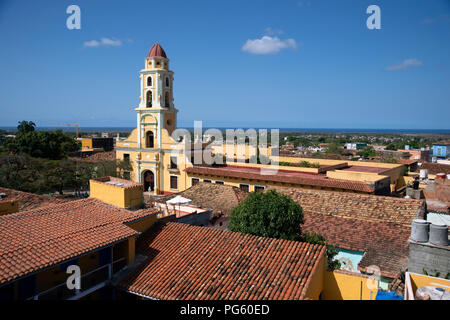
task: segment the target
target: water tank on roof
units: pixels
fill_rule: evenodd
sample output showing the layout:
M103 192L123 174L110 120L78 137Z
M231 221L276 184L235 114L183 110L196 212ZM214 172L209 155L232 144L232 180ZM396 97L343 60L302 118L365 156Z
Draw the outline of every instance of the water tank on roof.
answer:
M428 177L428 169L420 169L420 179L427 179Z
M412 221L411 236L411 240L413 240L419 242L428 242L429 238L429 227L430 223L425 220L421 219L416 219Z
M430 229L429 240L432 244L448 246L448 226L445 224L436 224L434 223L430 225Z

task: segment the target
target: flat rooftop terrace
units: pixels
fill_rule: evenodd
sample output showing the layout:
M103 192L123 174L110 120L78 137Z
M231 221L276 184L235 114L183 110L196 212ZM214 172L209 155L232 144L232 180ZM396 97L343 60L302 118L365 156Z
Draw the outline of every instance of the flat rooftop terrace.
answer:
M348 166L350 167L340 169L338 170L357 172L372 173L376 173L378 174L386 171L390 169L388 168L384 168L368 166Z

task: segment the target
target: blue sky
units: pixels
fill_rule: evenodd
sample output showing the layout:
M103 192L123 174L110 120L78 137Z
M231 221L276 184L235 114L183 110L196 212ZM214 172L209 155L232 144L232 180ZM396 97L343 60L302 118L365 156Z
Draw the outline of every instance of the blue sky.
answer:
M151 46L157 41L162 45L171 61L171 69L175 72L174 95L180 126L192 127L194 120L204 120L204 126L329 128L450 129L450 0L400 0L378 1L353 0L213 1L140 1L62 0L16 1L0 0L0 126L15 126L19 120L34 120L38 126L51 126L56 123L79 122L81 126L135 126L135 108L139 99L139 71ZM76 3L81 9L81 30L67 30L66 25L66 7ZM381 9L381 30L369 30L366 26L366 7L376 3Z

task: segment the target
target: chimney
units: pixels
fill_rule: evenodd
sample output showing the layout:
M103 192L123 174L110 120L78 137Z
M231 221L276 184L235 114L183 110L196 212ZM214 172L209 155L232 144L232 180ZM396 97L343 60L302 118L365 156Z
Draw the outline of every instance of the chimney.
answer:
M429 242L436 245L440 245L447 246L448 244L448 227L446 224L438 223L434 223L430 225Z
M421 219L416 219L412 221L411 236L411 240L418 242L428 242L429 238L429 227L430 223L425 220Z

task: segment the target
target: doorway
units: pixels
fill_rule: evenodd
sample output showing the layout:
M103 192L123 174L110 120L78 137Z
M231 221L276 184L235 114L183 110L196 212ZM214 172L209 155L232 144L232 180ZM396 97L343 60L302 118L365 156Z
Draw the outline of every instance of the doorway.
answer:
M144 192L153 192L154 190L155 185L154 174L152 171L148 170L146 171L145 171L143 175L144 187Z

